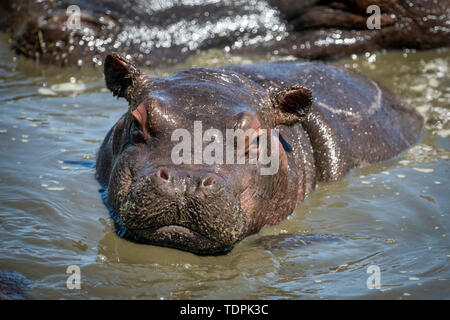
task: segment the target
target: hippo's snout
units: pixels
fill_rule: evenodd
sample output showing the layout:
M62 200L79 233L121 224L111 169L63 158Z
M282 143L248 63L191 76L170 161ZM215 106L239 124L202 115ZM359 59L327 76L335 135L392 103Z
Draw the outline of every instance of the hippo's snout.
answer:
M145 168L129 177L131 182L119 190L111 186L109 190L109 199L120 199L120 203L111 203L111 207L115 208L116 220L122 228L126 229L129 236L140 242L155 244L187 250L199 254L210 254L225 252L246 235L247 217L241 210L238 196L229 190L226 184L226 179L215 173L204 170L188 170L181 167L166 167Z

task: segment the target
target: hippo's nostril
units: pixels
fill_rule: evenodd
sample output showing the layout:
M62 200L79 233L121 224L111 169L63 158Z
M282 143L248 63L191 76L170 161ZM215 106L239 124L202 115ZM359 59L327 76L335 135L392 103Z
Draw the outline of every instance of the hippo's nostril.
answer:
M156 175L163 180L168 181L170 177L168 173L165 170L161 169L160 171L159 169Z
M202 185L205 187L211 186L215 184L215 179L212 177L208 177L203 180Z

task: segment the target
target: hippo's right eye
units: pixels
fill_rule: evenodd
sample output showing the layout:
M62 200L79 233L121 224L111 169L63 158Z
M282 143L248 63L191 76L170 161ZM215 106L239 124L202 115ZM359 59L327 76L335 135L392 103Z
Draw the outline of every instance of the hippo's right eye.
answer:
M132 120L130 127L130 133L129 137L130 142L135 143L141 143L146 141L149 137L149 133L147 127L147 111L145 103L141 103L138 107L131 112Z
M142 131L141 125L140 124L138 120L134 119L132 125L132 130L138 131Z

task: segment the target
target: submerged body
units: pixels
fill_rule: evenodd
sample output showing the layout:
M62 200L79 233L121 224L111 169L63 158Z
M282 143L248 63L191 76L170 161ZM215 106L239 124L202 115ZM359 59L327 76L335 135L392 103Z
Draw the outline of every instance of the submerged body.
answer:
M391 91L360 73L319 63L301 62L265 63L209 69L194 68L181 71L165 78L159 78L143 74L125 59L117 55L110 55L105 62L105 74L107 85L115 95L128 99L130 108L109 132L99 150L96 169L99 180L107 189L107 201L119 226L130 237L140 241L183 249L200 254L208 254L226 251L243 238L260 230L263 226L276 224L285 219L315 186L317 181L327 181L339 179L353 168L389 159L415 143L421 131L422 119L415 111L407 106ZM201 121L204 129L215 128L223 132L230 129L279 131L276 141L279 147L279 169L272 175L261 175L262 163L229 164L225 163L201 164L174 164L171 155L177 142L172 139L173 130L183 128L190 132L194 131L194 121ZM250 136L246 148L260 148L257 136Z

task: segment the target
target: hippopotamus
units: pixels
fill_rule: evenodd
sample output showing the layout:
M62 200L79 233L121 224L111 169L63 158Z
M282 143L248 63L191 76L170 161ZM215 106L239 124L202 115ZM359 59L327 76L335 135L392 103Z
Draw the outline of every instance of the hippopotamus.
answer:
M182 70L166 77L145 74L123 56L114 53L107 56L104 62L106 85L115 96L125 98L129 105L128 109L108 132L98 152L96 164L96 175L105 191L105 202L110 209L120 235L136 241L186 250L198 254L215 254L229 251L236 243L264 227L277 224L289 216L315 187L317 182L338 180L352 169L392 158L415 143L421 133L422 119L419 114L383 85L358 72L321 63L302 61L289 61L228 66L216 68L193 68ZM233 148L239 139L244 140L245 162L195 160L197 152L223 153L230 146L232 160L240 149ZM267 173L261 172L269 166L261 157L250 163L249 153L264 147L264 140L278 163L277 169ZM179 149L180 143L186 137L178 134L180 130L193 134L194 148ZM212 151L210 146L229 130L237 135ZM195 138L199 123L204 137ZM188 161L179 162L174 153L183 155Z
M61 65L72 65L101 64L108 52L119 51L133 59L136 64L151 67L160 67L178 63L202 50L217 49L240 55L292 55L300 58L315 59L331 59L383 49L429 49L450 46L450 32L447 22L450 15L449 1L374 0L327 1L319 0L241 0L187 1L183 0L163 1L139 0L124 1L114 0L3 0L0 4L0 30L10 33L12 45L17 52L45 63ZM380 10L379 29L368 29L367 20L373 18L373 12L366 9L371 5L377 5Z

